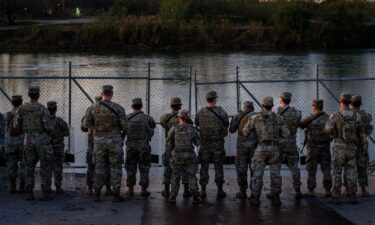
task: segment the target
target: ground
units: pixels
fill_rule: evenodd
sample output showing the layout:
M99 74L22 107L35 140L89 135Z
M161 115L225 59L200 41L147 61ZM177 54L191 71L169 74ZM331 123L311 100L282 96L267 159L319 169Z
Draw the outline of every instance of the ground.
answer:
M182 188L176 205L170 205L160 194L162 187L162 167L153 167L151 173L151 189L152 195L148 198L139 197L140 187L136 188L136 196L121 203L111 203L111 197L104 197L101 203L94 203L92 197L85 195L85 178L83 173L66 173L64 179L65 194L56 196L54 200L47 202L37 201L27 202L21 194L9 194L3 190L0 194L0 224L13 225L19 224L52 225L63 225L78 224L89 225L93 224L106 225L129 224L133 225L142 224L146 225L157 224L168 225L229 224L317 224L321 225L328 224L336 224L340 225L351 224L375 224L375 216L372 210L375 205L374 197L364 198L359 198L360 202L357 206L346 203L339 206L334 206L327 204L320 184L318 188L318 197L313 199L304 199L299 203L294 202L292 185L288 170L283 170L283 192L281 198L283 205L279 207L273 207L269 201L262 195L262 203L259 208L250 205L248 200L240 201L235 198L235 194L238 190L234 168L227 168L225 172L227 182L225 186L228 197L221 201L215 199L215 185L211 183L207 200L199 206L192 206L191 199L187 200L182 198ZM266 177L264 194L268 191L270 177ZM375 187L375 177L370 176L370 186ZM306 171L302 171L303 180L306 184ZM41 193L38 189L35 194L36 198L40 198ZM375 188L372 188L371 193L374 193ZM125 188L121 191L125 194Z

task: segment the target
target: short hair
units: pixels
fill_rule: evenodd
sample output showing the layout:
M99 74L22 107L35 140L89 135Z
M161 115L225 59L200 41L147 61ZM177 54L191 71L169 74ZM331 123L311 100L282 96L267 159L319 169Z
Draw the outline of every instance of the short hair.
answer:
M171 105L171 108L175 111L179 111L181 109L182 105L180 104L175 104Z
M339 102L345 105L349 106L351 102L349 101L351 100L342 100Z
M143 105L144 104L132 104L131 107L136 110L138 110L142 109Z
M351 105L356 108L359 108L362 104L362 102L360 101L356 101L358 102L351 102Z
M271 110L273 107L273 105L264 106L263 104L263 107L267 110Z
M319 110L323 110L324 106L322 105L313 105Z
M210 103L214 102L217 98L215 97L207 97L206 100L209 104Z
M28 96L32 99L39 99L40 95L39 93L28 93Z
M11 102L12 106L17 107L21 106L23 102L22 100L12 100Z
M282 102L284 102L286 104L290 104L291 100L292 99L287 99L281 98Z

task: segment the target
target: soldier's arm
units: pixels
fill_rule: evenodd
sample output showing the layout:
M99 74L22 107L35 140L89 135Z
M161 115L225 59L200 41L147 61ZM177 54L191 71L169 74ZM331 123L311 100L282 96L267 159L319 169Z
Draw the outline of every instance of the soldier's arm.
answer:
M23 124L22 115L22 106L20 106L17 110L15 116L13 120L13 122L12 126L16 129L22 129L22 122Z
M363 120L364 119L359 119L357 129L357 131L359 135L360 142L362 147L361 151L367 151L368 142L367 137L366 126Z
M124 108L123 108L120 106L119 106L117 111L119 116L119 123L121 124L119 124L122 130L122 131L126 131L127 129L127 119L126 114Z
M186 123L190 125L194 125L194 123L190 117L189 117L186 122Z
M328 134L331 138L335 138L336 134L336 124L334 118L334 114L332 114L328 119L325 125L324 132Z
M51 116L47 108L43 106L42 109L42 121L48 133L49 133L53 132L54 128L54 123L52 123L51 118Z
M222 109L223 113L222 111L224 121L225 123L226 128L230 127L229 126L229 118L227 113L223 110Z
M166 142L166 147L165 151L167 152L171 152L173 150L174 146L174 135L175 137L174 127L172 127L168 133L168 136Z
M5 144L5 124L4 117L0 112L0 148L1 148L0 150L3 149L3 148Z
M253 116L252 116L248 122L246 124L243 129L243 133L245 136L249 136L251 132L254 132L255 130L255 125L256 115L255 115Z
M239 124L239 115L237 115L233 117L230 124L229 129L229 130L231 133L235 133L239 127L238 122Z
M194 127L193 134L193 139L192 141L195 147L196 145L196 147L200 146L200 138L198 129Z
M69 127L67 123L62 119L61 118L61 122L63 131L64 137L68 137L70 134Z
M156 124L154 120L150 115L149 117L149 124L150 128L155 129L156 128Z
M86 117L86 121L84 122L86 125L88 129L90 129L94 128L95 125L94 120L95 122L93 112L95 107L97 106L95 104L94 107L89 107L86 112L85 119Z
M280 135L282 138L286 138L290 136L290 132L286 125L285 125L284 121L280 115L279 119L280 129Z
M194 125L195 124L198 128L199 126L199 112L198 112L195 117Z
M307 127L310 121L310 116L306 116L308 117L305 117L302 119L301 120L299 123L299 127L302 129L308 128Z
M160 122L161 126L165 129L166 126L164 120L165 120L164 117L166 116L162 115L160 118Z

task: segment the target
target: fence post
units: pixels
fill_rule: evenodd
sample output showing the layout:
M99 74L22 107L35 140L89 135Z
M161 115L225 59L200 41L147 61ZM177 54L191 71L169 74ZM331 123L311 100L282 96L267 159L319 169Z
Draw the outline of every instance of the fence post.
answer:
M151 62L148 62L148 67L147 82L147 96L146 94L147 102L147 111L146 111L149 116L150 114L150 96L151 86L150 88L151 82Z
M198 109L198 99L197 92L198 94L197 85L197 72L195 68L194 73L194 80L195 84L194 82L195 94L195 113L197 113Z
M315 65L316 81L316 98L319 99L319 68L318 64Z
M192 109L191 105L192 99L191 100L192 96L192 66L190 66L189 69L189 74L190 78L189 83L189 111L191 114L191 107Z
M68 118L69 130L71 130L72 126L71 128L72 111L72 63L70 60L69 65L69 98L69 104L68 108L69 112L68 113ZM71 135L69 135L68 140L68 151L70 154L71 146Z
M236 70L236 88L237 104L237 112L239 112L241 107L240 96L240 91L239 76L239 68L237 65Z

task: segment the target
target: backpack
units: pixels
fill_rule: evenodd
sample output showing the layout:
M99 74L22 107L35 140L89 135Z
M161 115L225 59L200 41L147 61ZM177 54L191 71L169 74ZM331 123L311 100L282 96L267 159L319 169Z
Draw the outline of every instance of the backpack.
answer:
M226 137L228 134L228 130L226 126L224 125L223 120L220 116L214 113L213 114L214 109L205 108L201 115L199 116L204 117L199 120L200 124L199 125L201 137L207 139L220 139Z
M256 129L257 129L257 134L259 138L259 141L274 141L278 140L280 135L279 136L280 129L276 116L277 115L273 113L271 114L262 113L258 113L259 122L260 122Z
M175 146L174 150L177 152L186 151L190 151L193 149L192 140L192 133L189 126L184 126L176 125L175 127L174 125L175 133L174 141Z
M298 125L298 121L301 116L301 112L292 107L290 107L288 106L287 108L280 112L279 111L279 115L283 117L285 125L286 125L289 130L291 135L295 135L297 133Z
M345 116L340 112L338 112L338 116L340 119L340 120L339 124L342 137L343 140L347 143L357 143L359 140L357 133L358 128L357 121L357 114L353 112L353 115L351 116Z
M149 137L148 132L149 134L147 123L147 121L143 113L141 112L137 113L136 113L129 117L128 122L128 130L127 135L128 139L135 140L143 140Z

